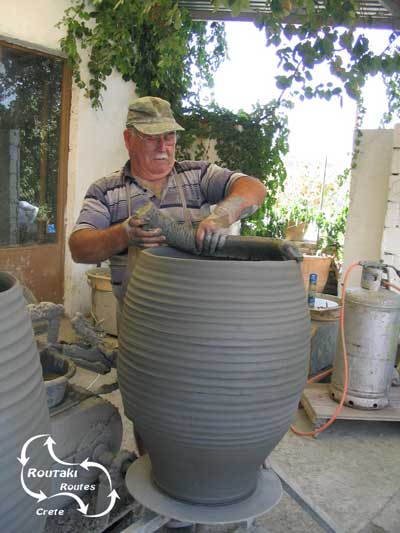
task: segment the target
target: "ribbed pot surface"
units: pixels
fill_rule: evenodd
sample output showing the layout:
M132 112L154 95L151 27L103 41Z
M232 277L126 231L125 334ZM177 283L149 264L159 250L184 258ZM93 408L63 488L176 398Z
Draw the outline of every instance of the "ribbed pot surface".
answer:
M177 499L204 504L226 504L248 497L255 488L260 465L286 432L293 417L306 380L309 350L310 321L300 269L294 261L236 261L194 257L167 247L147 250L141 254L128 288L119 338L118 378L127 416L133 421L151 458L153 480L161 489Z
M38 507L37 500L28 495L23 489L21 479L22 465L17 459L25 442L35 435L49 434L50 422L45 390L40 362L30 318L27 312L22 290L17 280L7 273L0 272L0 532L5 533L40 533L45 527L45 518L35 515ZM51 462L43 438L32 443L27 449L28 463L24 466L23 482L31 492L38 493L42 490L48 495L49 479L28 478L27 471L32 467L39 469L48 468Z

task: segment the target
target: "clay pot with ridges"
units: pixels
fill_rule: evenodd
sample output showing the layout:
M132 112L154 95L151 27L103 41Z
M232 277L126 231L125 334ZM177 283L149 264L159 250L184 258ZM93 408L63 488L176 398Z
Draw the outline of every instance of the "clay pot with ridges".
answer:
M127 291L119 339L118 378L126 414L134 423L150 456L153 480L159 488L174 498L193 503L216 505L232 503L250 496L255 489L261 464L287 431L294 416L307 376L309 349L310 321L300 269L296 261L238 261L196 257L165 246L141 252Z
M50 433L50 422L44 383L42 379L42 370L30 318L27 311L22 289L18 281L8 273L0 272L0 473L0 531L6 533L40 533L45 528L45 517L35 514L38 507L37 500L24 491L21 481L21 471L23 467L23 481L30 492L39 493L41 489L47 496L50 485L50 478L28 477L28 468L45 469L50 467L50 458L47 448L43 446L45 438L38 439L29 444L25 454L30 458L24 467L17 459L21 454L22 446L33 436Z

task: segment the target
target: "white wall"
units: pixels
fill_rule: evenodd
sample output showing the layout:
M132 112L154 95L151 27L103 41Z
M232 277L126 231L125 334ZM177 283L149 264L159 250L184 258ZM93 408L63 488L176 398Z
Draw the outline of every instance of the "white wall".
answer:
M65 214L66 233L67 239L78 215L84 194L92 181L121 167L127 158L122 136L128 103L135 97L134 84L125 82L114 72L107 83L108 90L104 93L103 107L102 111L94 111L81 91L73 86L72 97L68 167L68 183ZM0 0L1 15L0 20L0 38L36 49L49 51L57 55L61 55L59 40L64 34L54 26L63 16L65 9L71 6L70 0L18 0L14 2L7 0ZM93 267L73 264L66 244L65 271L65 310L70 315L78 311L87 312L90 307L90 294L84 271Z
M391 170L393 130L363 130L357 166L352 173L350 191L350 207L346 230L346 236L344 246L344 272L353 261L366 260L379 260L381 256L381 245L385 220L389 178ZM358 286L361 275L361 268L355 268L350 276L348 286Z
M389 184L385 222L385 226L383 234L382 247L382 257L385 263L394 266L398 269L400 268L400 125L396 125L394 132L392 147L391 172L389 180ZM389 271L390 280L397 285L400 285L400 279L391 268Z

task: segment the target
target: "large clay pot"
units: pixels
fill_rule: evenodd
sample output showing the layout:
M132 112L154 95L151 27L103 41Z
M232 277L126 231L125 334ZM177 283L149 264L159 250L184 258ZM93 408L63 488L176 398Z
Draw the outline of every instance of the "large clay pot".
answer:
M40 533L45 528L45 517L35 514L40 504L24 490L22 484L31 492L39 494L41 489L48 496L50 478L27 477L28 468L44 469L50 467L50 458L47 448L43 446L46 437L34 440L27 446L26 455L29 459L24 468L17 459L25 443L34 436L49 434L50 422L40 360L35 341L31 321L27 311L22 289L16 279L9 274L0 272L0 532L5 533Z
M120 355L118 361L118 377L126 414L133 422L142 439L151 459L153 480L159 488L177 499L204 504L227 504L246 498L254 491L262 462L285 434L294 415L306 380L309 350L310 321L300 269L295 261L238 261L196 257L167 247L159 247L141 253L128 288L120 333Z

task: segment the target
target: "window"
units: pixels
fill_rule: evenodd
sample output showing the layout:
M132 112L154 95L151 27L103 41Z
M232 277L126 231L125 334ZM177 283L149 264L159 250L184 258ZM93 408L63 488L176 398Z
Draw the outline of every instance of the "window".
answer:
M57 242L57 197L59 166L59 155L63 66L63 59L0 44L0 247L6 247Z

